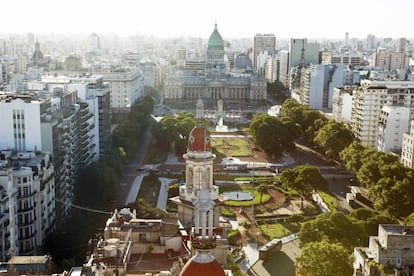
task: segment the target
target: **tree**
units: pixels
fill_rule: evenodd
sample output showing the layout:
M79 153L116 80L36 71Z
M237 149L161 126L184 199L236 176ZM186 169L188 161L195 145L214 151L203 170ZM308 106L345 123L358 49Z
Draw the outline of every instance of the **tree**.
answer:
M326 239L325 240L310 243L304 246L301 251L300 255L297 256L296 260L296 264L298 275L307 276L332 276L330 275L345 276L352 275L353 271L351 253L344 246L339 243L332 243Z
M414 225L414 212L412 213L404 219L404 223L407 225Z
M294 140L299 137L300 133L299 127L295 125L293 121L289 120L288 118L282 119L262 113L257 115L251 122L249 127L249 131L252 137L256 144L262 148L266 153L271 154L279 154L285 150L289 150L294 148Z
M282 106L282 114L284 118L289 118L302 129L304 137L310 142L313 142L314 135L321 127L325 125L328 120L321 112L313 110L306 106L298 103L295 99L286 99Z
M169 146L174 140L176 147L176 151L181 152L185 151L188 139L188 136L192 129L196 124L195 118L193 113L187 112L182 112L180 113L166 116L159 122L153 127L153 134L157 142L161 146Z
M325 213L312 220L304 223L299 232L299 237L302 245L305 245L310 242L317 241L321 241L325 238L332 242L339 242L346 247L350 249L359 244L365 235L363 226L356 221L351 219L341 212L334 211L332 212Z
M268 186L267 184L260 184L258 188L258 190L260 193L260 204L262 204L262 201L263 193L265 193L269 187Z
M293 169L288 169L283 171L280 176L280 179L284 187L293 189L299 192L303 197L307 197L314 189L326 190L328 186L327 180L321 175L320 171L317 167L309 165L302 166L298 166Z
M357 141L353 141L350 145L341 151L339 155L341 160L344 164L346 168L354 172L355 173L357 173L362 165L362 160L364 157L373 153L373 149L366 147L368 146L364 146Z
M333 120L331 120L318 130L316 135L313 140L324 152L324 154L331 158L335 159L339 159L339 153L344 149L351 144L354 139L350 131L343 123L339 123Z

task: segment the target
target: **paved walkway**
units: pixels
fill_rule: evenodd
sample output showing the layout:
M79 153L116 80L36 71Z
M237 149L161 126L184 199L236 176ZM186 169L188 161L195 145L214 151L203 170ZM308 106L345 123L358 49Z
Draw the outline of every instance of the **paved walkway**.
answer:
M243 250L246 256L244 260L239 264L241 269L245 272L257 261L259 257L259 253L257 243L249 243L245 246L243 246Z
M125 205L127 205L136 201L137 196L142 182L142 180L145 175L146 174L142 174L137 176L136 177L130 188L128 196L125 202Z
M168 198L168 188L172 181L176 180L175 179L160 177L159 179L161 183L160 188L158 199L156 207L157 208L164 210L166 209L166 206Z

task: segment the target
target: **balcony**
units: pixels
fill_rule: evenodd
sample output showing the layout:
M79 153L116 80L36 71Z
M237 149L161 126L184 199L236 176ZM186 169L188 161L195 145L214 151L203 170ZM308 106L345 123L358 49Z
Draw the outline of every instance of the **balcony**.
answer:
M18 209L18 213L24 212L28 212L33 210L34 208L34 206L30 206L32 207L21 208L23 209Z
M36 193L38 191L34 190L30 193L28 193L18 194L17 198L20 199L28 198L33 197Z

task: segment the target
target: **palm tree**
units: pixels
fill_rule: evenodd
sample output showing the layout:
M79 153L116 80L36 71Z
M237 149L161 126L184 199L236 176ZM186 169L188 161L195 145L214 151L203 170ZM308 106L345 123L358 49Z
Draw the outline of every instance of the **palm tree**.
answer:
M258 190L260 193L260 204L262 204L262 201L263 193L267 191L268 187L268 185L266 184L260 184L258 188Z

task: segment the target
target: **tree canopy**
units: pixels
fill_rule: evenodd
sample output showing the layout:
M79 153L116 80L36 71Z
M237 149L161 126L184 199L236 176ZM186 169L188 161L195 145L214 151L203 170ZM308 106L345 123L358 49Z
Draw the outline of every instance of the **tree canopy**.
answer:
M352 275L353 271L351 254L349 252L341 243L332 243L326 239L321 240L323 241L318 241L310 242L301 249L301 253L296 258L296 264L298 275L307 276L329 276L333 275L344 276Z
M188 136L192 129L196 124L196 122L194 114L190 112L182 112L177 114L165 116L164 118L153 127L153 134L157 144L164 146L169 146L174 141L176 145L176 150L180 152L185 152L186 146L188 140Z
M325 155L331 158L335 159L339 159L339 153L353 142L354 139L350 131L343 123L339 123L333 120L330 120L316 132L316 136L314 138L314 142L323 150Z
M294 144L294 140L300 137L300 131L299 127L295 125L293 121L287 118L282 119L262 113L257 115L250 123L249 131L256 144L262 148L266 153L271 154L279 154L286 150L290 150L295 148Z
M287 169L282 172L280 176L280 179L284 187L293 189L299 192L302 196L306 197L309 196L312 191L316 189L322 190L326 190L328 186L327 180L321 175L320 171L317 167L309 165L304 165L302 166L298 166L292 169Z
M113 148L117 149L122 148L125 152L127 157L136 152L138 146L141 142L141 137L143 133L147 126L147 120L151 114L153 110L154 106L154 100L151 96L146 96L138 103L132 107L131 111L124 116L119 124L116 128L113 134L112 140Z

